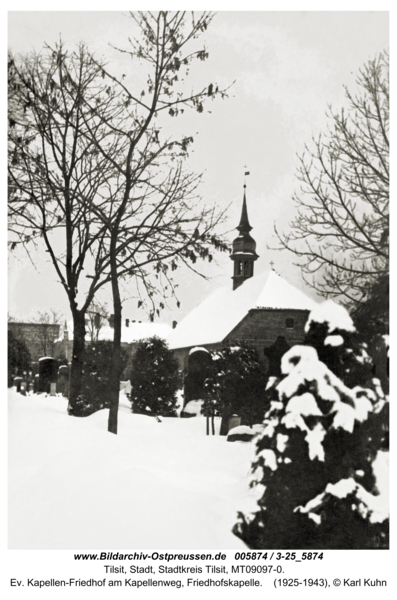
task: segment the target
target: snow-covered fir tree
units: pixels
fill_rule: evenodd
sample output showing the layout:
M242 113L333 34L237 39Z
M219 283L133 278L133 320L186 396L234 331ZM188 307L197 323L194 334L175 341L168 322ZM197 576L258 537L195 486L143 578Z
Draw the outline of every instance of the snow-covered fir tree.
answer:
M359 343L353 324L346 310L328 300L312 312L306 326L306 345L293 347L282 358L282 377L272 381L267 391L271 404L265 416L263 429L257 441L255 458L252 464L251 485L253 494L246 509L238 513L238 520L233 530L250 548L338 549L388 548L388 509L381 491L381 467L386 468L388 443L388 402L378 381L372 377L372 364L364 345Z

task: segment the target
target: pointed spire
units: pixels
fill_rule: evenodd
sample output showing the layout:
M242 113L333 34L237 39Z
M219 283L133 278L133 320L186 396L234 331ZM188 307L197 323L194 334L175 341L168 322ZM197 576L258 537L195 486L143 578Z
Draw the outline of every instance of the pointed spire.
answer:
M244 182L244 190L242 210L240 222L237 228L239 235L233 242L232 253L230 257L234 263L233 286L233 290L237 289L245 280L251 278L254 273L254 263L258 257L256 253L256 243L250 234L251 226L248 219L247 203L246 198L246 185Z
M248 218L247 206L246 197L246 186L244 183L244 190L243 203L241 216L240 223L237 228L240 233L248 232L252 230L252 228L250 225Z

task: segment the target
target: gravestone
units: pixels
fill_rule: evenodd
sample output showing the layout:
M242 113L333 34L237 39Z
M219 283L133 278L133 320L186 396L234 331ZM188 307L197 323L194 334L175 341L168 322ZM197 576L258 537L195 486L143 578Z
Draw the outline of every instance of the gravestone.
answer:
M269 359L269 365L268 376L281 377L281 360L283 356L290 348L290 346L287 342L284 336L278 336L275 342L271 346L264 349L264 355Z
M58 374L58 378L57 391L63 395L63 396L68 397L69 391L69 377L70 373L69 368L67 365L62 365L59 367Z
M234 414L229 418L228 423L228 431L230 431L230 430L240 426L241 422L241 417L235 414Z
M19 376L14 378L14 386L16 387L16 391L19 392L20 392L21 383L22 381L22 377Z
M39 378L38 393L45 392L50 394L50 385L57 382L58 368L58 361L51 357L44 357L39 359Z
M184 380L184 397L185 405L192 400L202 399L204 396L204 390L203 385L207 375L207 370L212 361L211 356L207 350L203 348L198 347L192 349L189 354L188 361L188 372Z
M238 426L231 429L230 430L227 436L227 442L235 442L237 441L242 442L250 442L256 435L255 431L249 427L245 426Z

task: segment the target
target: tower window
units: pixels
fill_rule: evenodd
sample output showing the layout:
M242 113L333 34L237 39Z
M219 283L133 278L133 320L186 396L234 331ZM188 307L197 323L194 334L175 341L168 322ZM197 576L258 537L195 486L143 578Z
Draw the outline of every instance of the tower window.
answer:
M238 275L242 275L243 273L243 265L242 261L239 261L238 264Z
M293 329L294 327L294 319L292 318L286 318L286 328L289 329Z

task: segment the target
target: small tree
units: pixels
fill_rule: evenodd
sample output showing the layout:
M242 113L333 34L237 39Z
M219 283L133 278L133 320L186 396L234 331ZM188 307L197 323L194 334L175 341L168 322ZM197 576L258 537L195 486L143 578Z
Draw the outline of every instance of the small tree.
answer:
M133 360L131 391L132 411L136 413L153 415L176 416L177 402L177 391L179 387L178 363L165 341L154 336L141 342Z
M247 346L227 347L220 351L212 352L212 363L209 368L208 377L204 383L205 397L202 409L203 414L211 417L215 414L222 414L221 435L226 435L228 431L228 421L230 416L235 413L241 417L242 423L251 426L257 422L262 422L265 411L265 398L264 394L266 379L263 368L259 362L256 350Z
M75 416L88 416L93 413L105 408L109 408L111 400L109 391L111 378L111 365L113 346L112 341L97 341L86 345L84 353L84 361L81 390L77 400L76 405L70 413ZM121 349L121 367L125 369L129 358L129 350L123 347Z
M255 459L252 465L253 504L239 515L233 532L252 548L349 549L382 548L388 547L388 511L384 504L384 497L379 495L376 464L384 459L384 452L388 447L388 403L377 380L371 380L371 362L364 347L358 342L352 321L345 310L332 303L327 303L312 313L307 326L306 346L294 346L282 358L283 379L275 384L269 391L273 398L265 418L263 431L257 442Z

